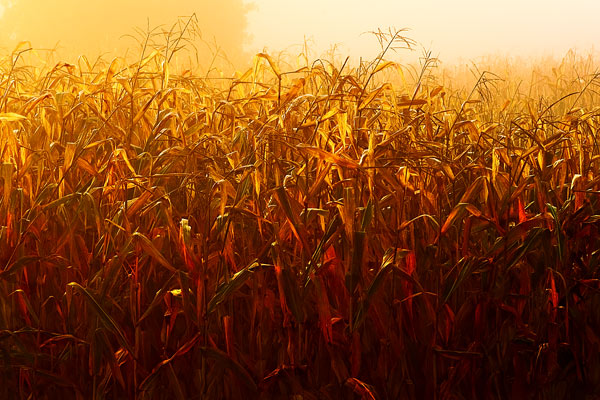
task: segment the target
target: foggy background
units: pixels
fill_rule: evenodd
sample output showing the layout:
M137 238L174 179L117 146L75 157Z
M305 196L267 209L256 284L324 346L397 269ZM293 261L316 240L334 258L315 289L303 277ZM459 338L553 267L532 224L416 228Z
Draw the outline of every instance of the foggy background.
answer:
M85 53L90 59L99 54L111 56L136 53L140 46L127 34L142 38L133 28L163 27L153 32L170 29L179 17L196 14L200 36L193 39L199 53L198 64L211 65L216 52L219 60L244 68L252 64L252 55L263 50L273 54L283 50L293 58L304 51L306 43L311 57L327 56L334 46L342 59L348 54L355 60L360 58L371 59L381 50L374 37L366 32L391 27L411 29L405 34L418 42L414 52L402 52L388 57L403 62L414 62L425 48L446 63L475 61L485 55L508 57L561 57L571 48L583 53L592 51L600 38L600 2L593 0L528 0L483 1L479 0L423 0L419 1L381 0L370 2L362 0L211 0L88 0L0 0L0 49L5 54L11 51L18 42L28 40L34 48L55 49L61 57L73 57Z
M370 59L378 54L379 46L373 36L365 33L380 28L384 29L388 27L409 28L407 35L419 43L415 52L402 52L397 56L401 59L413 59L421 55L423 47L442 60L451 63L476 59L481 56L536 58L549 56L562 57L570 48L585 53L600 45L600 1L594 0L482 0L421 0L417 1L399 0L378 0L370 2L362 0L304 0L300 2L276 0L259 0L255 9L249 13L249 30L253 35L250 45L257 49L265 45L270 49L278 49L296 45L290 53L295 53L301 46L305 35L317 53L326 51L336 42L340 53ZM264 32L267 25L271 33Z
M19 42L28 40L35 49L55 49L60 57L71 58L83 54L92 59L101 54L106 57L121 56L128 52L135 55L141 49L136 39L145 39L139 30L146 31L148 26L155 29L153 39L157 43L166 43L161 31L169 31L179 19L180 24L174 31L181 30L191 15L195 13L201 36L194 37L194 43L200 56L199 63L210 64L215 53L222 59L224 55L234 64L249 58L245 51L247 24L246 15L250 7L241 0L179 0L175 1L153 0L18 0L6 1L0 0L0 46L4 53L12 51ZM192 32L195 26L188 26L188 32ZM171 38L178 37L176 32Z

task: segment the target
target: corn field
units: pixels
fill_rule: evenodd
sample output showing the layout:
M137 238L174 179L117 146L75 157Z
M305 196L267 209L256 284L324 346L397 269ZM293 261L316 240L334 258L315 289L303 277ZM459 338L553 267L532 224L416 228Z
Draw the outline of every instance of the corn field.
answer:
M591 399L600 392L600 148L596 138L600 128L599 76L587 58L567 57L545 76L541 72L526 89L496 70L477 73L470 88L441 75L429 57L413 71L387 59L389 48L407 40L395 33L378 59L355 66L322 60L294 67L265 53L257 54L251 67L228 80L176 68L169 50L145 48L137 61L90 62L83 56L75 62L42 66L27 62L29 51L22 46L0 61L0 398L147 399L255 398L332 399Z

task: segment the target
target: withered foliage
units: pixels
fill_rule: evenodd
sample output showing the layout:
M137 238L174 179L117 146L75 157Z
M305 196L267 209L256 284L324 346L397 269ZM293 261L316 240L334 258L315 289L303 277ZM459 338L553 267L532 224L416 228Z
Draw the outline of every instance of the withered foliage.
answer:
M321 60L292 69L266 54L257 54L253 67L229 80L199 76L171 65L171 49L145 49L138 62L61 63L46 69L23 63L28 51L22 46L0 64L0 398L171 398L422 399L579 398L600 391L600 206L598 77L585 61L571 60L526 89L499 74L480 72L472 89L460 91L435 74L435 60L428 58L416 73L384 58L386 49L374 62L354 68ZM381 43L412 45L393 32Z

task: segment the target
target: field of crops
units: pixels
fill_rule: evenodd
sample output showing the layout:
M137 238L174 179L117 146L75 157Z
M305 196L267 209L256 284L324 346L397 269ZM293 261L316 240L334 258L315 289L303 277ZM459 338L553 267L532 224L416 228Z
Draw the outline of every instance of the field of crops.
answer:
M600 127L600 78L591 59L570 54L561 61L526 70L497 64L497 70L475 70L469 86L462 70L444 71L428 58L416 70L386 61L403 38L392 35L381 40L390 49L371 62L351 68L350 63L321 60L291 64L259 53L250 68L228 80L174 66L175 48L145 49L137 61L90 62L83 57L70 64L36 65L24 45L0 61L0 398L155 399L245 398L346 399L590 399L600 391L600 147L596 137Z

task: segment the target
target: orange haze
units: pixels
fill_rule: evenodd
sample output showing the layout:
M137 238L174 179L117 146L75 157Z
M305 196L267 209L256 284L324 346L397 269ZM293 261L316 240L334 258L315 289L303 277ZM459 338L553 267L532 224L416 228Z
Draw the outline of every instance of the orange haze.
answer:
M222 56L226 54L228 60L235 64L247 58L243 51L246 38L246 15L250 8L241 0L180 0L172 2L161 0L92 0L88 1L76 0L0 0L0 47L4 53L9 52L21 41L29 41L35 49L56 49L59 57L70 58L84 53L89 59L101 54L106 56L123 55L128 49L128 54L137 54L140 48L134 39L125 35L132 35L138 39L143 36L136 32L136 27L146 31L149 22L150 29L160 25L162 30L169 30L178 20L185 25L191 15L195 13L201 37L195 37L193 42L200 56L199 63L205 66L211 65L216 48L220 49L220 61L224 61ZM153 40L164 44L164 37L155 36Z

